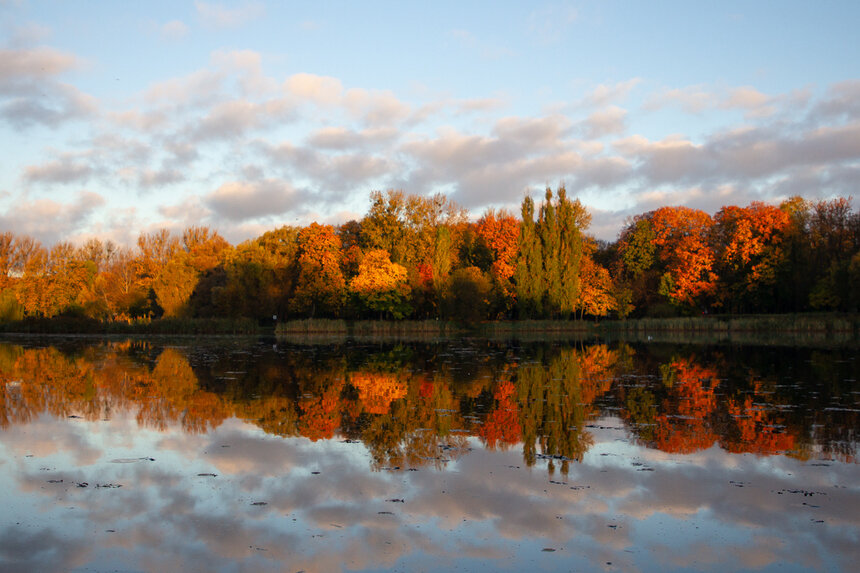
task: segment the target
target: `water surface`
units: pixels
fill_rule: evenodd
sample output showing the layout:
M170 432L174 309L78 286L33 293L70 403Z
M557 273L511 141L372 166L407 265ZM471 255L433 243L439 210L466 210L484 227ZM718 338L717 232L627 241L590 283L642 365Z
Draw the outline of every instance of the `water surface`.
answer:
M463 340L422 344L356 342L299 346L253 339L104 340L7 338L0 346L0 569L7 571L159 571L524 570L850 570L860 559L860 475L856 458L860 408L856 348L791 348L649 344L522 343Z

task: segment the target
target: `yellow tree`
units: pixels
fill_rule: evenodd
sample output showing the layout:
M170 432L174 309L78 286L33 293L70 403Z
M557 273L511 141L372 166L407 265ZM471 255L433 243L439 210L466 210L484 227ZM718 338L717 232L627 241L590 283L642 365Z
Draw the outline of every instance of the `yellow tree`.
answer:
M189 254L189 264L199 272L204 273L210 271L224 262L226 256L229 252L230 245L217 231L213 231L204 226L192 226L184 230L181 243L183 249Z
M373 249L366 253L359 267L359 273L352 280L349 285L350 291L356 295L362 305L370 312L379 313L380 319L385 313L396 319L404 318L410 311L408 300L410 290L407 280L407 272L405 267L396 263L392 263L388 251L381 249Z
M166 229L162 228L154 232L142 234L138 237L137 243L139 254L135 261L135 268L140 286L145 289L149 289L156 277L179 249L179 241Z
M152 285L158 304L163 310L166 317L176 317L188 315L189 310L188 303L199 280L199 273L190 263L188 254L181 251L168 261L155 278Z

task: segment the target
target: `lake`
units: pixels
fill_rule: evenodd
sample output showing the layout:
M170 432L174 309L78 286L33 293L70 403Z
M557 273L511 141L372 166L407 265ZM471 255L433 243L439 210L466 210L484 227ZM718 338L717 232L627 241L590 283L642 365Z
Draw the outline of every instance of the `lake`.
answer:
M3 337L0 341L0 571L524 571L663 571L667 570L848 571L860 564L860 467L857 462L860 394L858 347L701 346L651 343L535 342L465 339L434 342L326 341L310 344L251 338L165 338L129 339Z

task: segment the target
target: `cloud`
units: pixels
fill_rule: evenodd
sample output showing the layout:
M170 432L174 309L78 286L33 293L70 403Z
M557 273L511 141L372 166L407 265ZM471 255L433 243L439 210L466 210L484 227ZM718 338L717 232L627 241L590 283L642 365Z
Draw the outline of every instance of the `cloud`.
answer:
M747 118L768 117L777 112L777 100L749 86L742 86L729 89L698 85L683 88L665 89L650 96L643 107L647 110L655 110L672 106L678 106L686 112L695 115L700 115L706 112L718 109L729 110L740 110L744 112Z
M198 141L205 140L214 140L230 138L239 138L247 132L262 127L271 127L276 123L281 123L289 119L292 109L286 101L280 100L275 100L259 103L243 100L234 100L220 103L212 107L196 124L191 133L192 138Z
M312 148L330 150L367 149L381 146L390 143L398 137L398 131L393 128L378 128L355 130L344 127L326 127L311 133L307 138L307 142Z
M276 146L263 146L263 152L268 156L271 168L278 170L287 177L309 179L323 195L333 194L342 202L342 193L366 187L367 184L396 171L397 163L381 155L375 155L365 149L352 152L331 153L304 146L295 146L289 143L283 143Z
M626 130L626 123L627 111L617 106L610 106L594 112L586 119L581 122L579 126L584 138L589 139L599 139L609 135L622 135Z
M165 186L180 182L185 180L185 175L177 169L168 169L156 170L144 169L140 171L138 178L138 186L141 188L161 188Z
M299 103L308 103L323 108L340 108L353 118L368 126L376 127L389 126L403 121L410 115L411 107L401 101L389 90L369 90L362 88L352 88L344 90L342 83L336 78L303 73L290 76L284 83L284 90Z
M74 55L49 48L40 47L31 49L0 49L0 90L5 90L24 79L52 77L77 67L81 64Z
M97 101L73 86L57 81L57 76L79 67L82 63L73 55L48 48L0 49L0 117L13 127L20 130L36 125L43 125L55 128L65 121L84 117L97 112Z
M84 228L92 216L108 202L99 194L88 191L80 191L73 202L65 203L51 199L38 199L32 200L20 199L12 204L11 208L6 210L6 214L0 215L0 228L9 230L16 234L33 236L44 244L50 245L60 240L65 240L70 236Z
M199 0L195 2L195 6L198 16L205 25L214 28L225 28L238 27L263 16L266 11L262 3L250 1L245 2L234 8L229 8L221 4L203 2Z
M8 44L13 47L21 47L30 46L42 43L52 35L52 30L48 27L34 22L30 22L14 27Z
M86 181L92 176L93 170L90 165L82 162L69 155L63 155L60 159L44 163L40 165L33 165L25 167L24 172L24 179L29 182L36 183L52 183L67 184L78 183Z
M203 69L180 78L173 78L155 83L143 93L145 101L152 104L159 103L168 103L173 107L191 104L200 105L213 100L222 91L223 74L207 69Z
M204 202L215 214L224 219L235 222L261 217L282 215L293 207L299 207L300 193L289 184L283 181L269 179L257 182L245 182L233 181L225 183L204 198Z
M651 95L646 102L644 106L646 110L656 110L668 106L678 106L689 114L699 114L709 109L715 108L719 102L719 98L712 91L707 89L702 86L690 86L683 88L665 89L660 92Z
M749 128L714 134L700 145L678 136L658 141L650 141L639 135L614 142L614 146L623 156L639 161L637 172L651 183L687 183L763 179L797 167L819 164L838 164L844 161L860 160L860 122L834 127L821 127L796 133L763 128Z
M343 91L343 87L340 81L336 78L305 73L300 73L290 76L284 83L284 87L287 92L298 98L320 106L334 106L340 102Z
M618 102L626 100L635 87L641 83L641 78L632 78L632 79L610 85L605 84L601 84L596 87L576 104L577 107L605 107Z
M263 59L261 53L251 50L242 50L224 51L220 50L212 53L211 58L212 66L228 76L235 75L237 84L241 93L247 97L265 97L276 93L278 86L278 82L272 78L265 76L263 69Z
M840 120L856 121L860 120L860 80L854 79L833 84L829 87L823 99L815 105L810 115L816 120Z
M185 38L189 32L188 26L181 21L177 20L172 20L162 25L160 29L160 34L162 38L170 40L179 40Z

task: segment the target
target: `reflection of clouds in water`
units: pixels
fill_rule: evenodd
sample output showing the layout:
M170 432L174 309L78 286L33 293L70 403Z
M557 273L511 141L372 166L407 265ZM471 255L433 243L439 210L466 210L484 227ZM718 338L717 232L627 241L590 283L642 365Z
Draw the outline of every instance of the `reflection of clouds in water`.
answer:
M517 569L544 545L558 549L548 566L598 568L608 562L629 569L739 566L753 569L783 563L826 568L834 563L826 552L835 551L847 561L857 557L858 501L856 466L845 463L816 468L788 458L733 456L714 448L691 456L670 455L625 444L632 457L587 456L584 464L571 464L569 474L548 476L543 467L525 468L519 451L491 452L477 447L446 471L424 467L414 472L369 471L370 460L363 445L278 438L232 419L209 434L143 432L132 440L106 435L125 423L91 424L45 419L21 428L37 428L36 436L71 434L62 443L75 463L56 462L56 472L38 473L39 459L14 463L28 470L13 475L13 495L28 496L30 508L39 507L45 518L62 525L62 539L48 524L30 537L10 525L0 537L0 550L11 570L53 570L79 566L107 569L131 563L144 570L280 570L339 571L343 569L385 569L410 563L419 567L454 566L463 559L494 560ZM11 429L0 437L6 445L6 467L26 449L24 437ZM776 492L799 485L828 495L808 497ZM110 460L151 454L156 460L116 465ZM51 545L27 554L16 547L31 547L37 538ZM49 473L64 476L65 484L45 484ZM123 483L120 489L95 489L95 483ZM810 524L810 516L826 515L826 524ZM601 435L593 451L607 451ZM89 488L75 488L73 481L89 481ZM821 506L817 510L802 505L803 501ZM92 444L106 444L104 452Z
M92 444L91 427L89 423L58 419L48 414L44 414L24 425L12 425L2 430L3 434L2 444L21 458L28 455L41 458L59 454L74 456L74 465L83 466L95 463L101 454L101 449Z
M0 567L6 573L30 573L34 571L58 571L86 563L90 555L91 545L59 535L51 528L32 532L18 525L9 525L0 534Z

